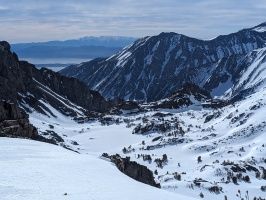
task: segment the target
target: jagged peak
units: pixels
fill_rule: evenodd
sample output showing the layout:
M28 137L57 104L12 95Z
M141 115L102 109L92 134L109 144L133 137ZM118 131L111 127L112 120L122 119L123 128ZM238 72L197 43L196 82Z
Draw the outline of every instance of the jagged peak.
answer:
M0 41L0 51L4 51L9 52L11 48L9 43L5 41Z

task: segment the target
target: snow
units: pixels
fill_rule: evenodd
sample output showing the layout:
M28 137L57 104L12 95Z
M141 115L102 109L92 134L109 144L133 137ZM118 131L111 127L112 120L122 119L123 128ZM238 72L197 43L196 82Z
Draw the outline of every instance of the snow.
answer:
M122 67L126 64L128 57L129 57L133 54L129 51L128 51L124 53L122 53L117 57L117 61L118 59L116 66L118 67Z
M215 110L202 108L196 100L191 95L190 100L197 104L179 109L165 109L134 114L111 115L107 116L119 121L119 125L111 121L109 125L104 125L98 120L90 121L82 124L78 124L70 118L61 114L48 104L46 105L57 117L49 117L36 113L30 113L30 120L42 133L46 130L52 130L65 140L64 144L68 147L80 153L80 154L70 151L58 146L27 140L4 138L0 140L0 167L1 171L0 194L3 199L101 199L199 199L199 194L204 193L204 199L223 199L226 194L230 200L234 198L239 189L243 193L248 190L251 198L266 195L259 188L265 184L265 180L256 178L254 172L248 171L242 174L250 176L251 182L238 181L238 186L231 182L227 184L220 180L226 177L230 166L225 166L221 164L224 160L229 160L242 166L242 162L250 163L255 162L254 167L266 166L261 160L265 157L266 149L261 146L265 145L266 126L265 121L266 89L262 87L259 91L232 106L230 105L224 108ZM161 184L162 189L156 189L133 180L123 174L110 162L99 157L104 152L112 155L118 153L124 157L129 156L134 161L146 166L153 171L157 170L159 175L154 175L156 181ZM185 132L184 136L177 135L178 140L183 138L185 142L178 144L167 144L168 140L174 137L166 135L174 130L165 132L153 131L146 135L132 134L133 129L139 124L143 124L143 117L158 123L160 118L152 116L158 112L173 115L164 117L164 121L176 119ZM167 154L168 162L161 168L156 167L155 161L150 163L136 156L140 154L150 154L152 159L161 158L163 154ZM208 188L217 184L222 187L224 191L219 194L209 192ZM192 190L191 185L196 178L201 178L209 182L202 182L200 187L194 185ZM155 148L151 150L144 150L147 146L162 144L161 148ZM130 147L136 150L124 154L121 149ZM173 173L181 174L181 181L175 180ZM208 122L205 122L206 117L210 115L217 116ZM197 156L202 156L202 163L197 163ZM151 141L158 136L163 136L159 141ZM74 140L80 145L72 145ZM252 108L260 104L260 108ZM48 125L54 125L53 130ZM145 140L145 146L141 142ZM239 151L243 147L245 151ZM219 171L221 175L216 175Z
M67 99L61 96L54 92L49 88L48 87L43 85L39 82L37 80L33 79L39 86L38 87L41 91L42 89L44 93L47 93L52 96L58 101L66 107L67 107L73 110L79 115L83 115L83 111L85 111L82 107L78 106L71 102ZM41 103L45 104L47 103L43 102Z
M146 65L150 65L152 62L152 61L154 54L158 48L160 43L160 41L158 41L154 46L152 49L152 50L144 59L144 61Z
M217 47L216 52L217 50L217 56L219 59L219 60L225 56L224 52L222 48L223 47L218 46L220 47Z
M251 88L258 85L265 80L266 74L266 64L265 62L266 48L263 48L258 51L254 51L250 54L249 55L251 59L251 64L246 69L242 70L241 78L238 81L235 85L233 89L236 90L241 90Z
M259 32L265 32L266 31L266 27L256 27L258 28L254 28L253 30Z
M163 63L163 65L161 69L160 77L161 77L164 70L167 64L168 64L171 57L171 52L175 49L178 44L179 38L181 37L178 37L171 39L171 43L166 53L165 54L165 59Z
M56 146L34 141L18 139L2 138L0 142L1 149L0 158L1 177L0 190L1 199L5 200L10 199L50 199L48 200L73 199L86 200L126 199L130 200L141 199L176 199L193 199L158 189L135 181L118 171L116 167L110 163L94 156L79 154L66 150Z

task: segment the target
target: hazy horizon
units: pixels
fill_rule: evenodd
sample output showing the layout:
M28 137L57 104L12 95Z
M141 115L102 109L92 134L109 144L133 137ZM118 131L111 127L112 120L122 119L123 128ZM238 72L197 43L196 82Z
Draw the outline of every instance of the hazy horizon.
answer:
M199 1L191 0L182 1L170 0L161 1L157 0L150 1L130 0L121 1L115 0L92 1L78 0L74 1L68 0L60 0L56 1L48 0L44 2L37 0L14 1L4 0L0 2L0 22L2 29L0 35L1 40L5 40L12 44L16 43L39 42L43 42L55 40L64 40L81 38L87 36L117 36L140 37L156 35L162 32L174 32L201 39L206 39L238 31L238 30L255 26L266 21L264 15L266 6L266 2L262 0L251 1L247 0L238 1L234 0L215 1L213 0L203 0Z

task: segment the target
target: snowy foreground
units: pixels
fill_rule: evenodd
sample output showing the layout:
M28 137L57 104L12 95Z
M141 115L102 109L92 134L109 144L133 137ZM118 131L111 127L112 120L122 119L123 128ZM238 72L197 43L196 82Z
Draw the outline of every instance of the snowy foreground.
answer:
M0 191L1 199L130 199L191 199L224 200L225 196L230 200L239 199L236 195L240 191L243 198L248 190L249 199L256 197L266 198L266 192L260 188L266 187L266 133L265 113L266 109L266 89L262 87L259 91L239 102L220 109L207 109L197 106L176 110L164 110L150 111L143 113L128 113L106 116L111 121L107 123L97 119L83 123L78 123L63 115L47 104L46 105L57 117L49 117L33 112L30 116L30 121L45 135L46 130L53 131L65 140L57 146L28 140L1 138L0 143L1 152L0 157L0 166L1 172ZM124 157L129 156L131 160L146 166L154 172L155 181L161 184L162 189L154 188L136 181L121 173L112 163L101 157L102 153L113 155L117 153ZM147 127L152 124L168 127L165 131L152 129L142 134L136 132L136 127ZM165 153L167 157L167 162L157 163L158 159L162 159ZM61 147L65 146L80 153L79 154ZM149 155L152 160L145 160L143 155ZM158 117L157 112L163 113L163 117Z
M193 199L162 190L137 182L129 178L117 170L115 166L110 163L95 156L80 154L75 153L57 146L51 145L44 143L29 140L17 139L1 138L0 143L1 150L0 159L1 178L0 179L0 192L1 200L18 199L27 199L31 200L36 199L58 200L62 199L89 200L127 199L131 200L142 199Z

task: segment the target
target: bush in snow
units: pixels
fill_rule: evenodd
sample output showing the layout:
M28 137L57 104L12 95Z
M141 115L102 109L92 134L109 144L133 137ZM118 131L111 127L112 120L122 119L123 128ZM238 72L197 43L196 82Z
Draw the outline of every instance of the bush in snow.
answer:
M209 191L214 193L218 193L222 192L222 187L216 186L212 186L208 188Z
M202 192L198 195L202 198L204 198L204 196Z
M198 156L197 161L199 163L203 162L202 161L202 160L201 156Z
M260 190L261 188L261 191L265 192L266 190L266 184L265 186L261 186Z

